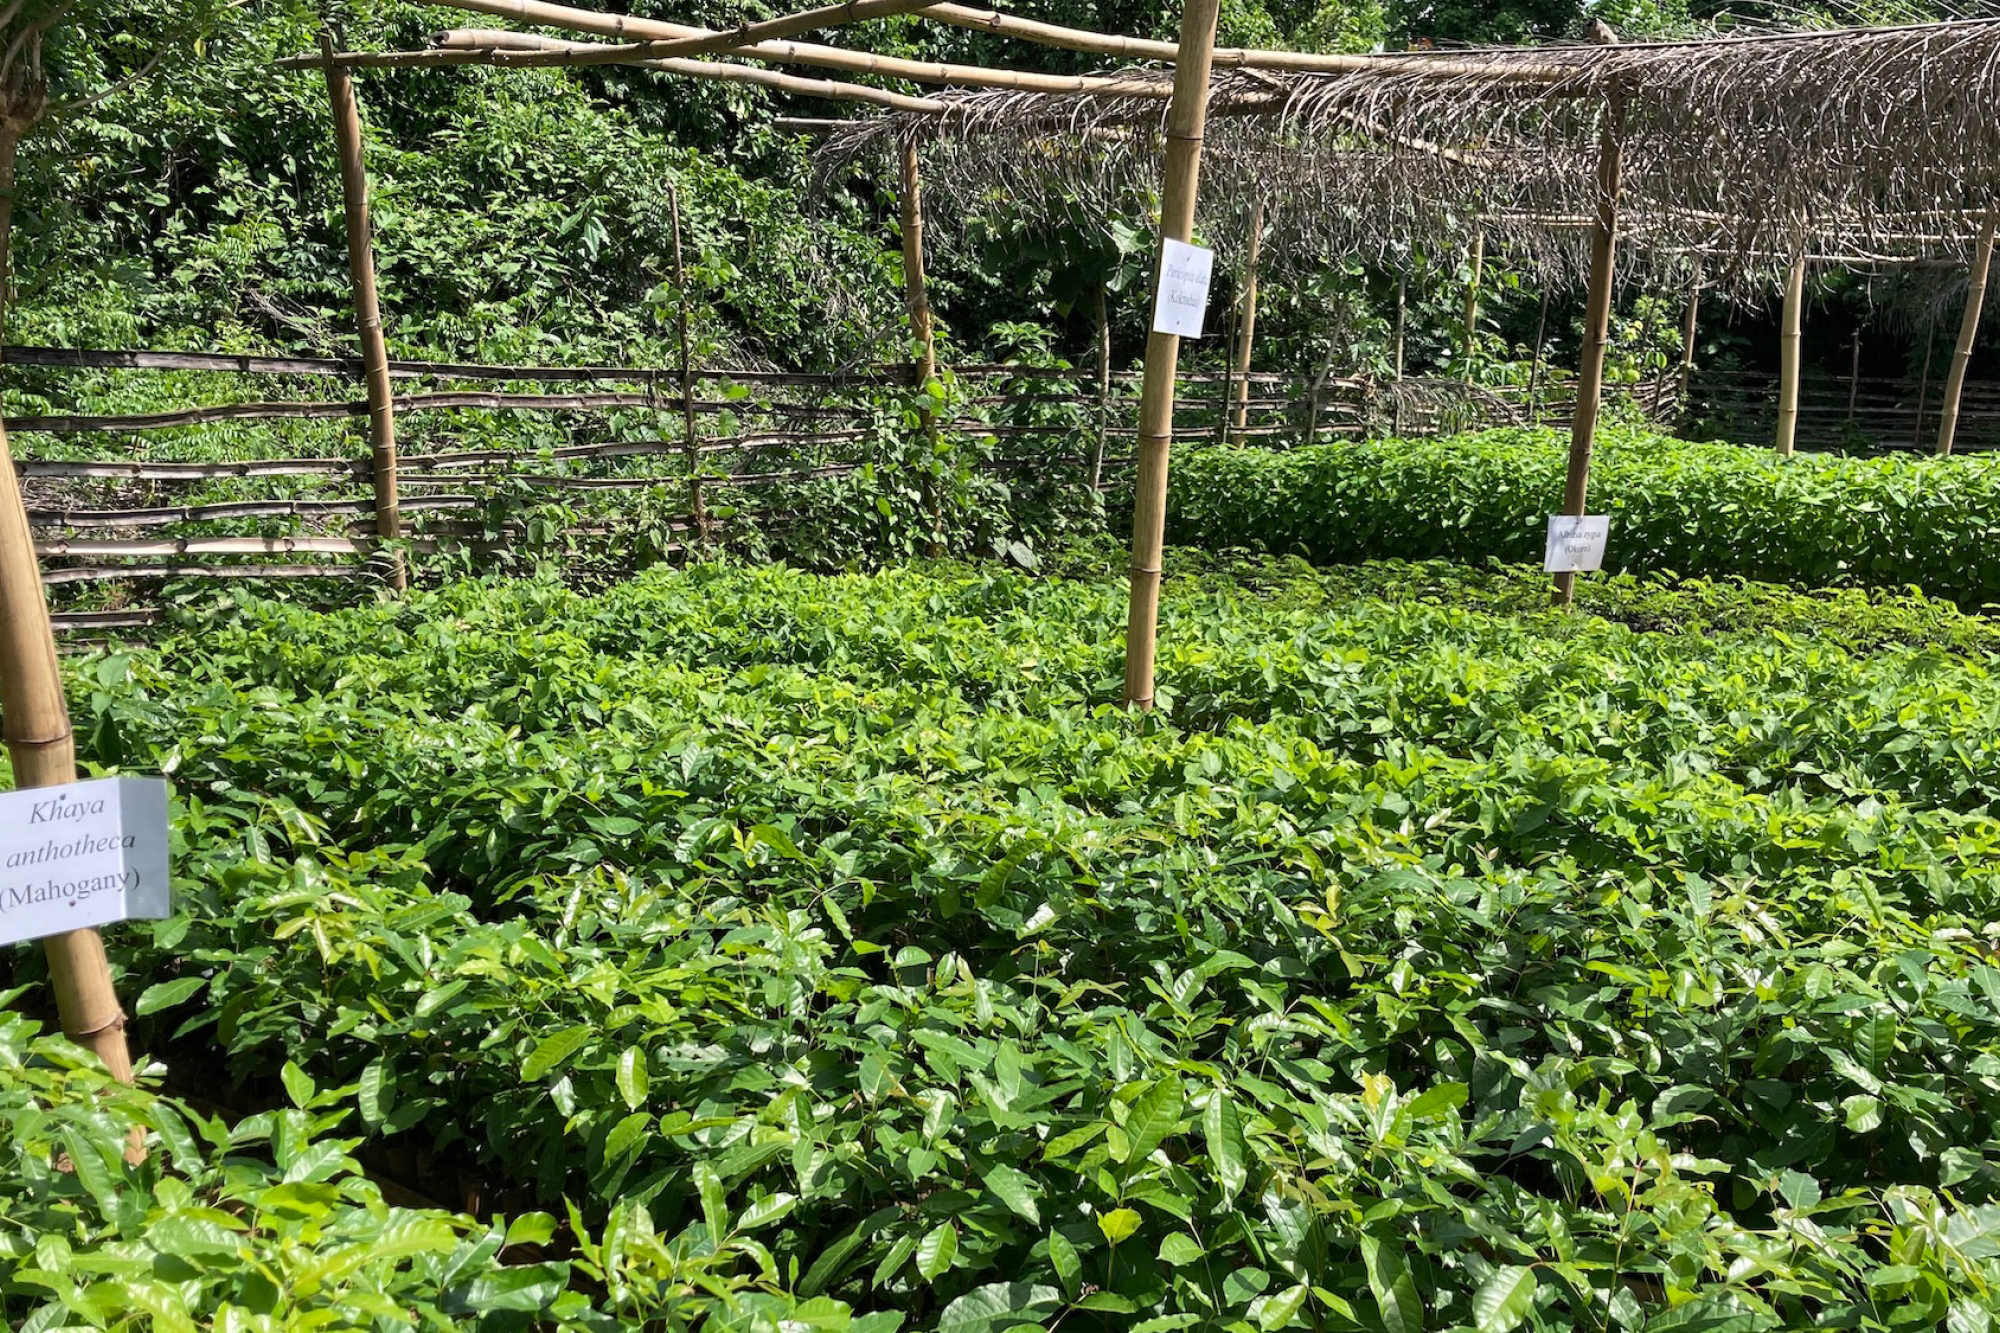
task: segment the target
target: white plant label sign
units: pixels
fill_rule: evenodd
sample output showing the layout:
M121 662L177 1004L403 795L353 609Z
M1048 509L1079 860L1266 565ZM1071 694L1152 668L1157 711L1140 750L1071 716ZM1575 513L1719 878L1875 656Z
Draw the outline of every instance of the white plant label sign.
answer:
M169 913L167 783L162 779L119 777L0 793L0 944L9 944L124 920L165 918Z
M1214 251L1168 238L1163 240L1153 325L1153 331L1194 338L1201 337L1214 260Z
M1544 570L1553 573L1591 572L1601 569L1606 549L1608 534L1608 516L1585 516L1551 515L1549 519Z

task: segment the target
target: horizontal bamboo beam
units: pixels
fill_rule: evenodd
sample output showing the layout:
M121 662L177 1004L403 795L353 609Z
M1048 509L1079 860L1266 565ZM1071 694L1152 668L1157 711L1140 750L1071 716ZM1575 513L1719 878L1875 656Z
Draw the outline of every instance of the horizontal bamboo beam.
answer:
M898 111L937 114L947 109L947 103L835 80L808 78L756 67L693 59L633 60L616 62L670 75L760 86L797 96L864 103ZM507 48L492 44L448 49L379 53L342 52L334 57L335 64L349 68L421 68L447 66L563 66L591 63L580 58L593 50L588 44L565 44L542 38L538 45ZM310 55L277 62L279 68L308 68L322 60ZM499 32L500 37L518 36Z
M44 570L41 582L51 586L82 582L122 581L171 578L304 578L381 579L381 571L367 564L237 564L181 563L161 565L79 566Z
M936 0L850 0L844 3L817 8L716 32L709 36L683 38L644 44L650 59L685 58L728 52L763 41L782 39L806 32L926 9Z
M340 376L359 379L363 370L359 358L276 357L131 349L98 350L9 345L0 351L0 363L54 368L213 371L225 373ZM677 375L671 367L638 365L574 367L394 360L389 363L392 376L403 378L545 381L617 381L640 382ZM894 363L841 372L803 372L713 369L696 373L700 381L811 387L911 383L907 364ZM965 372L994 371L1005 367L968 367Z
M1418 52L1386 56L1378 54L1307 53L1267 49L1216 47L1212 56L1217 68L1244 68L1306 73L1391 73L1406 76L1413 71L1435 77L1488 78L1503 82L1544 83L1571 76L1575 71L1559 65L1471 59ZM1178 43L1104 33L1038 21L952 3L941 3L925 7L921 16L949 25L1078 52L1173 64L1177 58Z
M58 631L82 631L100 629L142 627L153 624L161 614L158 608L127 608L109 611L52 612L50 617L52 628Z
M185 523L283 517L320 518L373 514L373 499L333 501L274 501L228 502L205 505L167 506L106 510L72 510L30 509L30 521L38 527L92 528L157 527ZM489 502L485 497L468 495L426 497L398 506L407 512L477 508Z
M68 539L37 541L36 552L42 558L79 557L145 557L203 555L371 554L380 543L343 537L298 536L294 537L197 537L143 541Z
M994 69L943 62L924 62L810 43L782 40L760 42L729 50L728 55L777 64L792 64L907 80L922 84L1065 94L1087 93L1166 98L1167 83L1153 75L1072 76ZM645 64L647 44L719 36L714 30L544 3L539 0L442 0L454 7L531 24L630 41L624 55ZM491 49L560 51L581 45L585 55L598 54L595 43L570 43L489 29L454 29L433 37L433 51ZM322 58L308 54L279 61L280 68L313 68ZM343 53L334 57L337 63L366 65L380 59ZM431 53L394 53L400 56Z
M15 469L23 477L195 481L253 477L349 475L365 477L369 468L367 459L308 458L281 460L252 460L205 463L139 460L115 461L17 460Z

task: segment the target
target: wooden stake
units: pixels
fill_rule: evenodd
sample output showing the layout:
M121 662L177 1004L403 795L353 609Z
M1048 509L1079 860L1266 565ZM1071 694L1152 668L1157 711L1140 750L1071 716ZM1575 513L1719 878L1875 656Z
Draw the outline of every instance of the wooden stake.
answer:
M1392 401L1392 433L1400 438L1403 428L1403 419L1401 385L1404 378L1404 364L1406 304L1406 275L1399 274L1397 281L1394 333L1392 356L1393 382L1397 390Z
M1136 442L1137 472L1129 592L1124 693L1126 703L1145 710L1153 707L1157 622L1179 343L1179 336L1154 330L1148 337ZM1186 0L1181 18L1173 91L1168 109L1161 218L1161 238L1186 242L1192 238L1219 0ZM1156 251L1154 309L1164 266Z
M1098 416L1096 438L1092 449L1090 472L1092 492L1098 491L1101 486L1103 461L1109 429L1111 378L1111 345L1106 284L1100 280L1095 289L1095 310L1097 326L1098 375Z
M1624 106L1615 99L1607 106L1601 135L1597 179L1597 212L1592 228L1591 261L1582 346L1562 514L1573 516L1584 515L1597 419L1599 415L1612 300L1619 197L1622 184L1622 137ZM1553 601L1565 607L1573 602L1575 574L1558 572L1554 579Z
M1701 275L1698 270L1690 285L1682 328L1683 345L1679 373L1678 395L1680 412L1685 416L1690 401L1691 379L1694 366L1701 283Z
M1235 373L1234 350L1239 324L1240 306L1238 300L1232 300L1229 306L1223 342L1224 361L1216 407L1215 443L1219 446L1227 444L1235 387Z
M676 186L670 183L668 189L672 226L672 254L673 276L678 299L677 328L679 347L679 377L684 416L683 433L692 519L698 540L705 544L710 540L710 525L700 470L701 453L698 436L696 402L694 393L689 314L689 297L683 257L681 213Z
M1970 267L1968 292L1942 402L1942 412L1936 451L1939 456L1949 456L1952 452L1959 415L1961 397L1969 360L1980 323L2000 211L1988 212Z
M928 300L924 263L921 188L917 150L913 143L905 140L900 150L901 238L906 307L913 340L917 349L916 371L919 390L926 390L937 374L933 318ZM938 431L935 416L927 398L920 411L923 433L931 454L927 462L925 508L931 528L925 553L933 559L942 554L942 480L936 475Z
M1927 408L1928 390L1928 376L1931 364L1935 341L1935 330L1926 329L1925 353L1920 374L1920 391L1917 407L1915 428L1912 441L1913 446L1920 446L1923 433L1923 423Z
M397 458L393 396L376 287L360 118L349 72L333 63L334 48L330 35L322 29L320 42L337 145L345 209L345 226L354 304L369 407L368 429L377 534L391 541L401 538L396 466ZM398 592L407 588L407 576L401 552L392 552L388 583Z
M1861 331L1858 325L1853 335L1846 419L1850 423L1854 421L1860 375Z
M1470 278L1466 289L1464 313L1464 343L1465 355L1464 382L1469 385L1473 380L1480 292L1485 244L1484 232L1475 231L1470 254Z
M0 713L16 786L26 789L76 781L73 732L29 522L4 427L0 422ZM45 938L44 945L62 1029L71 1040L93 1052L119 1081L131 1083L133 1071L124 1031L125 1016L117 1000L102 938L96 929L82 929ZM23 126L10 116L0 122L0 306L4 306L18 142ZM142 1139L127 1147L128 1158L143 1150Z
M1798 415L1802 311L1804 296L1805 261L1802 257L1794 260L1788 272L1783 301L1781 336L1781 361L1775 448L1779 456L1791 456L1794 451Z
M1235 443L1242 444L1247 429L1249 382L1257 310L1259 265L1265 205L1262 194L1253 196L1248 223L1248 239L1242 284L1242 312L1239 323L1235 354L1237 378L1234 414Z
M1536 330L1527 393L1529 425L1539 422L1539 385L1544 357L1546 323L1549 304L1548 289L1544 286L1540 297Z

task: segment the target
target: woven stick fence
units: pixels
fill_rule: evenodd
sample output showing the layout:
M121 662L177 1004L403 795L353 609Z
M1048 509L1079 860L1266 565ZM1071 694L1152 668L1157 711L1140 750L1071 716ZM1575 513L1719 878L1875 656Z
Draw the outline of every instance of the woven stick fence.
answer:
M656 436L589 440L553 448L404 449L395 460L399 510L417 535L408 545L419 552L509 536L504 510L536 498L667 491L743 497L854 473L874 428L849 423L875 409L849 398L911 391L916 368L891 364L833 373L690 370L691 398L657 389L660 379L680 383L679 366L548 367L403 360L388 366L395 380L585 381L604 388L569 394L536 394L493 388L398 394L397 411L466 412L466 423L522 413L553 417L575 435L650 425ZM34 413L8 419L22 446L15 470L28 492L29 513L50 586L206 577L380 580L388 568L377 556L374 455L201 458L152 457L206 431L227 430L242 447L286 446L264 432L291 422L333 422L367 415L366 398L280 399L139 413ZM1089 485L1089 442L1101 401L1098 369L976 364L954 369L965 414L937 426L962 438L994 440L986 466L1001 472L1033 471L1079 488ZM194 352L10 347L0 354L15 377L35 375L38 398L60 399L67 374L97 379L107 372L198 371L230 380L359 383L366 372L356 359L234 356ZM1297 396L1284 376L1249 376L1250 439L1285 435ZM159 488L186 493L241 481L305 486L308 493L268 497L175 500ZM1182 378L1209 420L1183 426L1188 439L1211 434L1226 382L1219 373ZM1111 473L1127 465L1132 429L1111 428ZM59 627L99 630L105 612L59 613ZM773 516L734 497L738 525L762 525ZM1136 371L1110 375L1116 393L1136 388ZM693 513L669 521L684 535L697 531ZM686 422L699 423L691 449Z

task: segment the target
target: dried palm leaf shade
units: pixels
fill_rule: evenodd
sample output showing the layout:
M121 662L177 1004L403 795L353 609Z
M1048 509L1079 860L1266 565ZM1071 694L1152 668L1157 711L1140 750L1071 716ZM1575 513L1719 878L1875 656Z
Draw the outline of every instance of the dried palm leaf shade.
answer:
M1747 273L1781 270L1797 255L1872 262L1971 257L1983 212L2000 199L2000 116L1995 115L2000 19L1913 26L1800 32L1692 41L1465 51L1451 59L1376 57L1360 70L1326 73L1232 69L1214 76L1204 170L1205 230L1230 237L1243 199L1258 192L1273 201L1265 252L1280 262L1315 263L1337 254L1396 259L1416 251L1456 253L1475 225L1522 263L1557 276L1578 276L1589 219L1594 218L1600 136L1613 115L1625 163L1619 227L1638 255ZM909 141L929 154L934 196L965 206L1005 198L1030 221L1125 209L1157 191L1168 74L1133 70L1121 77L1156 84L1134 94L994 91L937 94L939 106L855 121L824 140L819 159L828 168Z

